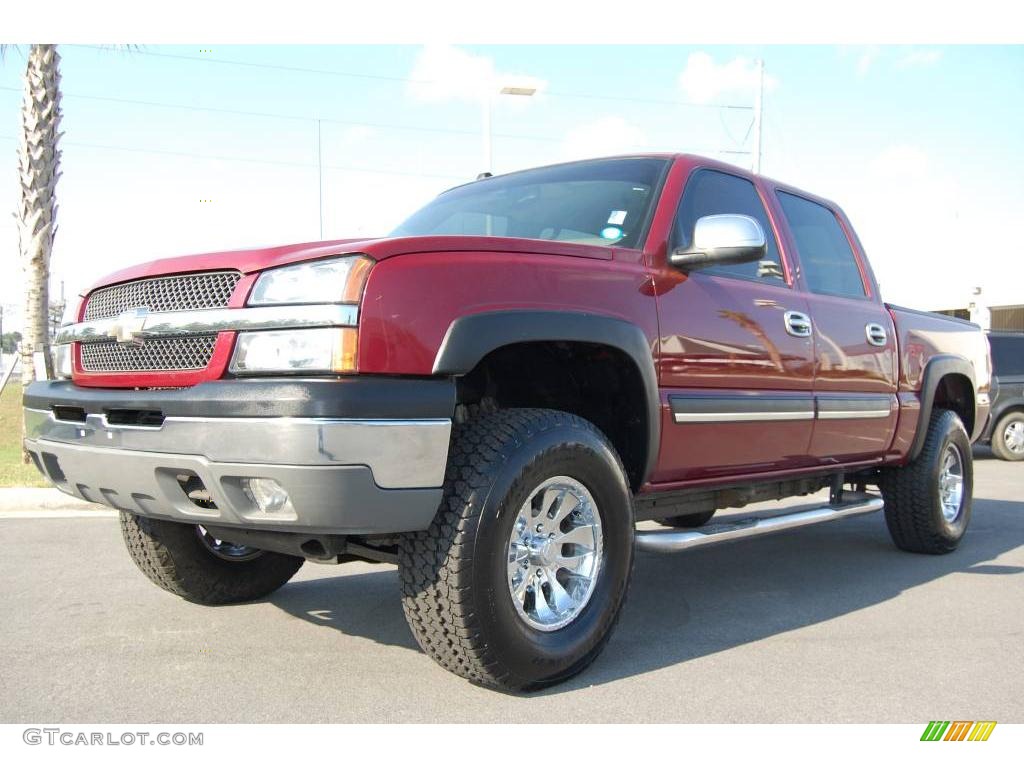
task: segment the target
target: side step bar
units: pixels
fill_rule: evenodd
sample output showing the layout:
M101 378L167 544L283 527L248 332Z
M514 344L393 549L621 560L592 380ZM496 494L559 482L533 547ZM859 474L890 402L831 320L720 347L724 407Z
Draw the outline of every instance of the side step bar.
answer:
M784 514L767 517L753 517L734 521L708 524L699 529L688 530L636 531L636 543L638 550L659 553L678 552L717 543L764 535L799 527L880 511L885 505L880 497L864 494L860 494L841 504L799 509Z

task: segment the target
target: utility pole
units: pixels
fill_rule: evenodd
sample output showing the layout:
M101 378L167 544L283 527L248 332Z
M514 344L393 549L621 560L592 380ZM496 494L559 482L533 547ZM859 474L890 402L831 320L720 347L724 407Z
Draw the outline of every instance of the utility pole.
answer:
M318 206L319 228L319 239L323 241L323 172L322 153L321 130L321 119L317 118L316 122L317 161L318 175Z
M755 174L761 172L762 139L763 101L764 77L764 60L759 58L756 62L758 77L757 88L755 96L753 132L754 136L753 160L752 169Z
M482 105L482 132L483 168L483 173L492 173L493 156L492 143L492 94L488 88L483 94Z

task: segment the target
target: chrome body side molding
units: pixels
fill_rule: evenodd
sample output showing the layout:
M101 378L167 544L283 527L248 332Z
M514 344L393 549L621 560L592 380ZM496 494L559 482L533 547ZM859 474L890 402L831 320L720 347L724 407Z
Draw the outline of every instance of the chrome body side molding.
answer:
M888 418L893 411L893 397L889 395L865 395L852 393L798 394L788 395L758 392L735 395L669 395L674 422L679 424L696 423L767 422L785 421Z

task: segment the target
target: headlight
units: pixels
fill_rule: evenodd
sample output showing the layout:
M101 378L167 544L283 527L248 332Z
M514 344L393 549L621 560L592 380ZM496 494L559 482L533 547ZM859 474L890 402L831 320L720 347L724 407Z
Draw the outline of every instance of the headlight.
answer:
M78 321L79 307L79 302L76 298L65 303L60 323L61 328L62 327L74 324Z
M247 332L239 334L230 365L230 371L237 374L280 372L320 373L350 373L356 370L356 348L357 336L355 328L320 328L314 329L283 331Z
M72 343L52 346L52 355L54 375L58 379L72 379L73 371ZM75 298L66 302L60 322L60 328L77 323L79 311L79 301Z
M72 366L72 344L61 344L52 347L52 351L54 374L57 379L68 379L72 378L73 369Z
M247 303L252 306L275 304L358 303L370 267L374 261L365 256L347 256L338 258L309 262L268 270L259 277Z

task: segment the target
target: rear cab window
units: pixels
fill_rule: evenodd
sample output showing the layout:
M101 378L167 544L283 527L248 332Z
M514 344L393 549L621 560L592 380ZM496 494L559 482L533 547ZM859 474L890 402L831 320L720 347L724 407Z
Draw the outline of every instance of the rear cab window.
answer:
M851 298L866 298L868 294L860 268L850 243L834 212L825 206L794 194L778 190L776 194L794 239L805 282L809 292Z

